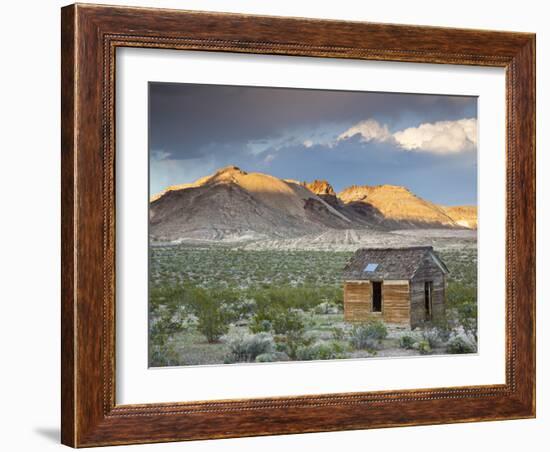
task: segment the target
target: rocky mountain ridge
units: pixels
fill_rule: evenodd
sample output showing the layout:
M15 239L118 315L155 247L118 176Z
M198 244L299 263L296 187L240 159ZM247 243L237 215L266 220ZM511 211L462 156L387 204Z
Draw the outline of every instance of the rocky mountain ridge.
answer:
M318 237L330 232L331 236L353 237L370 232L386 232L391 230L429 228L463 229L472 227L474 211L467 209L468 221L463 221L467 211L439 206L417 196L404 187L390 185L370 186L351 186L337 194L329 182L322 180L307 182L280 179L271 175L259 173L248 173L235 166L229 166L189 184L175 185L152 197L150 201L150 233L152 240L160 242L234 242L284 239L313 236Z

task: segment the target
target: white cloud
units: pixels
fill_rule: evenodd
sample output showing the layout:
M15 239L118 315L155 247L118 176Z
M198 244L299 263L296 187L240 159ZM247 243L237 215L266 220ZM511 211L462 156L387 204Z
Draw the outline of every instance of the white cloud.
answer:
M263 159L264 163L268 164L272 162L275 158L276 156L273 154L269 154Z
M161 150L154 150L156 151L152 151L152 157L153 159L159 161L166 160L172 155L170 154L172 153Z
M304 141L302 142L304 143L302 143L304 147L309 148L313 146L314 144L312 140L308 139Z
M444 154L475 150L477 145L477 121L473 118L467 118L453 121L440 121L432 123L424 123L416 127L411 127L391 134L387 126L373 119L364 120L349 128L338 136L338 141L346 140L358 135L361 141L366 142L374 141L381 142L391 142L404 150L437 153Z
M471 118L452 121L441 121L433 123L424 123L417 127L411 127L401 131L397 132L393 135L400 147L407 150L413 150L437 153L455 153L466 151L475 150L477 145L477 123L476 119Z
M388 129L387 125L382 125L377 121L373 119L368 119L360 122L348 129L338 136L338 141L344 140L359 135L361 141L367 142L375 140L376 141L387 141L392 139L392 136Z

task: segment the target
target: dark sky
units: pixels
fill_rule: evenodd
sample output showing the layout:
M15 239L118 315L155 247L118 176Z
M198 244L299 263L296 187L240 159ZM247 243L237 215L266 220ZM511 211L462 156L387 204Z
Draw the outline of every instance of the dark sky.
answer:
M264 172L278 177L299 180L327 179L337 192L350 185L396 184L405 186L426 199L443 204L476 204L477 182L477 98L471 97L317 90L166 83L149 83L149 112L150 193L157 193L169 185L191 182L224 166L235 165L248 172Z

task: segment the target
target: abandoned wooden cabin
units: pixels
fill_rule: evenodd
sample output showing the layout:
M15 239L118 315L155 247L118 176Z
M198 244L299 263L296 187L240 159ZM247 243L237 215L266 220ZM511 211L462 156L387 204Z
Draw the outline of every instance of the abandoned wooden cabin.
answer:
M393 248L366 248L357 250L344 269L344 320L351 322L362 322L376 319L393 324L398 324L415 328L433 320L444 314L445 306L445 298L446 276L449 272L446 266L430 245L421 247Z

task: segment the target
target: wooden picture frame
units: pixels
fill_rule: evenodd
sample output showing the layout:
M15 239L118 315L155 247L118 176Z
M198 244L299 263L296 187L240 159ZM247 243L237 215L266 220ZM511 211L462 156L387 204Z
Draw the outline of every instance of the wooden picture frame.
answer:
M62 443L75 447L219 438L525 418L535 417L535 34L490 31L195 12L171 10L83 5L76 4L62 8L62 381ZM115 50L119 47L137 47L356 59L503 67L506 71L506 383L499 385L318 395L311 396L134 405L115 404L115 147L114 122Z

